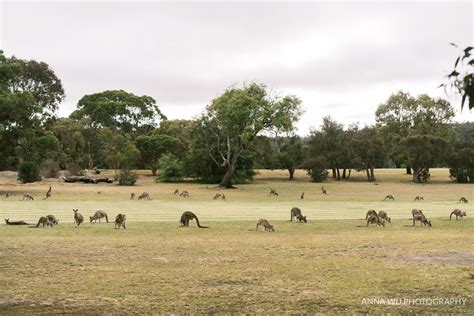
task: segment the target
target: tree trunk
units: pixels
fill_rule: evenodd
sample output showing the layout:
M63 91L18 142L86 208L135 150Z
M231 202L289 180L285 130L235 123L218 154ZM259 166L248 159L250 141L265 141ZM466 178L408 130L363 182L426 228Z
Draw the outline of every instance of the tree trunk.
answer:
M219 187L224 188L233 188L232 183L233 173L234 175L237 165L237 160L231 162L231 165L224 176L219 185Z
M371 175L370 177L370 181L376 181L374 173L374 168L372 167L370 167L370 171Z
M413 169L413 181L414 183L418 183L422 182L420 180L419 174L420 176L420 169Z
M336 168L333 167L332 170L332 178L336 178Z
M365 169L365 170L367 177L367 181L371 182L370 181L370 173L368 168Z
M152 167L150 168L153 176L156 176L157 170L157 168L156 167Z
M343 172L342 178L345 179L346 179L346 167L345 169L344 167Z
M406 167L406 174L408 175L412 174L411 167Z
M349 169L347 179L349 179L350 178L352 169Z
M294 168L290 168L288 169L289 173L289 180L293 180L294 178L295 169Z
M337 179L339 182L341 178L340 174L340 172L339 168L336 168L337 174Z

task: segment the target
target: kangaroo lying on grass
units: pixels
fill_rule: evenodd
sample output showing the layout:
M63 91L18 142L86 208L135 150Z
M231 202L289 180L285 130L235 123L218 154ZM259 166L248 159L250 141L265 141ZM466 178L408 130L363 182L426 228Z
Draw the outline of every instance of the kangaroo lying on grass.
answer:
M180 226L183 227L189 227L189 222L192 220L196 220L197 226L200 228L210 228L206 226L201 226L198 218L193 212L189 211L185 211L181 216L180 221Z
M29 224L22 220L18 221L10 221L9 218L5 218L6 225L29 225Z

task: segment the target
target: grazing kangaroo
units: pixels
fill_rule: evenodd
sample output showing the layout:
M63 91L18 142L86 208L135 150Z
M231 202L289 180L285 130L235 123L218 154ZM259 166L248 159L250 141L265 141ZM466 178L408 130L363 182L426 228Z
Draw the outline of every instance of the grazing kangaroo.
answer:
M385 224L384 220L378 217L378 215L371 214L367 219L367 226L368 228L369 224L375 224L377 226L385 226Z
M93 216L90 216L90 223L92 223L92 221L97 222L98 219L100 224L101 219L105 217L107 224L108 222L108 217L106 213L104 211L98 210L98 212L97 210Z
M149 193L145 192L143 192L138 198L138 200L144 200L142 199L149 200L150 200L150 196Z
M47 199L51 197L52 189L52 187L50 186L44 198L43 199L43 200Z
M383 201L388 200L394 201L394 199L393 195L390 194L386 196Z
M461 197L458 203L468 203L468 201L465 197Z
M257 223L256 227L256 231L258 231L259 227L263 227L265 232L274 232L274 227L265 219L260 219Z
M27 193L26 192L23 196L23 200L34 200L34 198L31 194Z
M419 201L418 202L423 200L424 202L424 200L423 196L416 196L414 200L415 202Z
M4 198L4 199L8 199L11 195L11 192L6 192Z
M115 228L118 229L116 228L120 229L120 227L124 227L122 228L126 229L125 223L126 221L126 215L124 214L119 213L116 217L115 220Z
M84 222L84 220L83 216L79 213L78 214L78 209L73 209L74 215L74 221L77 225L78 226Z
M37 225L34 227L39 227L41 223L44 226L42 227L49 226L53 227L53 223L48 219L49 218L45 216L41 216L39 220Z
M455 209L450 215L450 221L453 215L457 216L456 217L456 219L457 221L459 216L461 219L465 216L467 216L466 212L464 211L459 210L461 209Z
M52 226L54 225L58 225L59 222L54 215L48 215L45 217L47 217L50 222L51 222Z
M413 209L412 212L412 216L414 219L415 215L419 215L419 214L423 215L423 214L422 210L418 209Z
M388 216L386 212L384 211L379 211L378 216L381 219L388 222L389 223L391 223L391 218L389 217Z
M270 196L278 196L278 194L276 190L271 189L269 195Z
M179 190L177 188L174 192L174 193L175 196L179 196L180 194Z
M302 192L301 197L300 195L300 199L304 199L304 196L305 192Z
M223 194L218 193L212 198L215 200L222 199L220 200L225 200L225 195Z
M189 197L189 192L187 191L183 191L178 195L181 197L185 198L189 198L190 196Z
M206 226L201 226L198 218L194 213L189 211L185 211L181 216L180 221L180 226L183 227L189 227L189 221L194 220L196 220L197 226L200 228L210 228Z
M132 192L130 196L130 200L135 200L136 195L134 195L136 194Z
M421 224L420 225L432 227L431 222L432 221L428 221L424 214L420 213L416 214L415 214L413 218L413 226L415 226L415 222L418 221L420 221Z
M324 195L328 194L327 193L327 191L326 190L322 185L321 190Z
M300 222L307 222L306 216L303 216L300 208L296 207L293 207L290 212L290 221L293 221L293 217L294 218Z
M10 221L9 218L5 218L6 225L29 225L29 224L22 220L18 221Z
M373 215L378 216L377 212L374 210L369 210L366 214L366 219L365 217L366 221L369 217Z

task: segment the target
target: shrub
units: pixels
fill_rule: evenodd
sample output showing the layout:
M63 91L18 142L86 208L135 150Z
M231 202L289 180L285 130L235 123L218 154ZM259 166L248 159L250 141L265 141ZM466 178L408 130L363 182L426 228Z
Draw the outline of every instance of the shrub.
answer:
M182 181L183 173L183 169L179 161L172 155L163 155L158 164L160 172L156 182L170 182L168 183L178 182Z
M322 157L315 157L304 162L303 166L305 170L306 168L307 173L311 178L313 182L321 182L325 180L328 174L327 170L325 168L326 164L326 160Z
M38 163L34 161L23 161L19 164L18 169L18 180L22 182L23 183L29 183L39 181L41 180L40 169Z
M85 175L84 169L81 168L77 163L73 162L69 162L66 164L66 168L68 172L68 175L73 176L81 176Z
M40 172L43 178L58 178L59 176L59 171L60 169L58 163L51 159L48 159L41 163L41 170Z
M118 181L119 185L128 186L133 186L136 182L139 176L128 169L123 169L115 176L115 180Z

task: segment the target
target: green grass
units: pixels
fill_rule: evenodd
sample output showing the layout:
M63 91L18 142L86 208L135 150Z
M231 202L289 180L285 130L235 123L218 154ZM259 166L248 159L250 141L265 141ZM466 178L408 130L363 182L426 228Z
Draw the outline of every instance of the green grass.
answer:
M197 184L153 184L153 178L141 176L138 187L120 187L113 185L69 185L53 182L53 199L45 201L38 199L50 183L22 185L0 180L0 190L16 192L12 199L0 201L1 216L36 221L39 215L56 214L61 224L52 228L38 229L1 225L0 230L0 310L2 314L103 313L313 313L319 312L394 313L474 313L472 289L474 273L474 225L472 204L456 204L460 196L472 199L472 186L452 184L444 176L447 170L434 170L432 185L412 185L405 175L390 170L378 171L379 186L359 181L326 183L327 197L320 193L320 184L309 184L301 171L293 184L286 181L284 172L262 172L253 184L240 185L238 189L225 191L227 202L212 201L216 189ZM78 228L72 224L72 207L78 207L85 217L98 207L107 210L110 218L119 212L127 213L127 230L113 230L113 224L85 224ZM364 298L448 298L452 297L467 299L466 305L430 305L393 306L360 304ZM370 208L386 210L394 220L385 227L365 227L365 212ZM187 228L179 228L177 222L182 211L194 210L209 229ZM412 207L423 208L433 223L433 228L412 227L409 218ZM299 206L310 221L305 224L287 222L291 206ZM275 227L275 233L254 232L258 218L267 218ZM456 206L467 211L469 216L460 221L448 221L448 215ZM127 201L131 191L151 193L153 201ZM178 199L172 195L175 188L186 189L191 193L191 200ZM20 192L33 192L36 198L33 202L18 201ZM267 197L269 188L275 188L281 195L276 198ZM388 192L395 196L395 202L381 202ZM426 202L412 202L415 195L423 195ZM304 201L297 200L303 189L307 193Z

